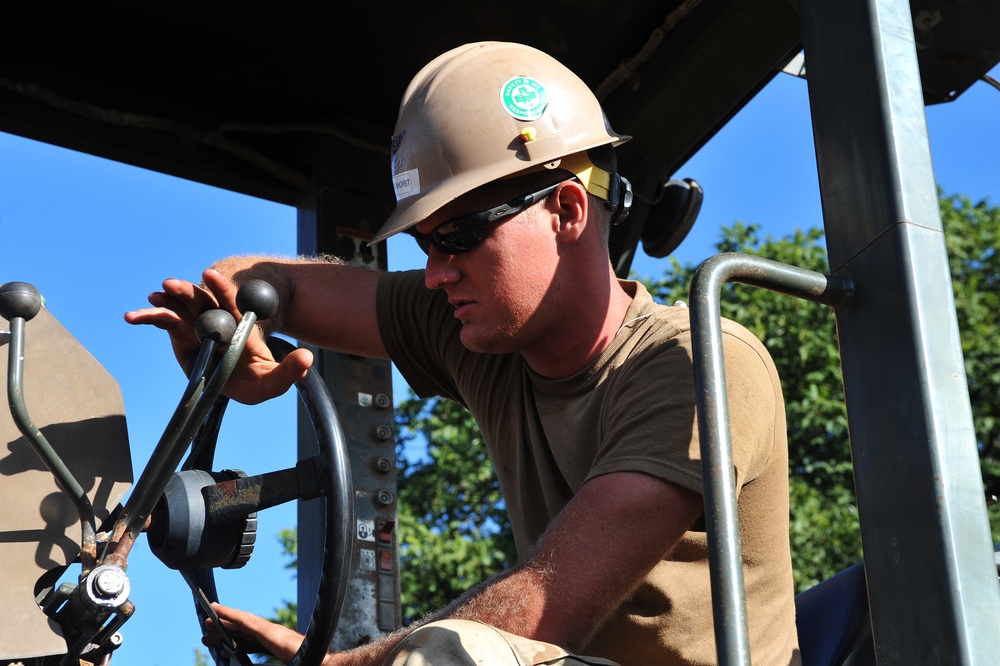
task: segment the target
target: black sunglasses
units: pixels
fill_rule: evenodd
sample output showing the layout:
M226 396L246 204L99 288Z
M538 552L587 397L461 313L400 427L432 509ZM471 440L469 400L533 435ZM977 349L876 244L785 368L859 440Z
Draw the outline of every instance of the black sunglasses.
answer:
M411 228L408 233L414 237L419 247L427 254L432 245L443 252L454 255L464 253L478 246L485 238L485 226L514 215L539 201L554 191L562 183L560 182L533 193L520 196L508 202L486 210L471 213L443 222L426 234L422 234Z

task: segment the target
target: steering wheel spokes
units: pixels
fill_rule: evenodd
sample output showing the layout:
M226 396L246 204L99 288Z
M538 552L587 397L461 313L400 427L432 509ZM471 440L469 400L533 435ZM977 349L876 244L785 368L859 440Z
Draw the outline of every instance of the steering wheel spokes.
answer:
M310 500L326 495L326 484L320 476L321 462L315 457L300 461L295 467L249 477L240 470L207 471L199 469L182 470L172 477L160 502L154 510L150 527L147 531L147 540L155 555L170 568L181 570L212 568L240 568L250 559L256 530L256 512L295 500Z
M326 494L325 482L319 477L320 465L317 457L299 461L296 467L250 477L242 476L214 484L203 489L206 506L206 521L208 525L220 525L253 511L263 510L295 499L308 500L317 498Z

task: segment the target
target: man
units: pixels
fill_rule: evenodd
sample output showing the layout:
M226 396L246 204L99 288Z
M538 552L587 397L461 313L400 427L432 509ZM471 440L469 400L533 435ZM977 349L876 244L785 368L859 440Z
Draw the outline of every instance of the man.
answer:
M268 280L279 290L283 309L267 325L300 340L350 353L392 359L417 393L458 399L476 415L503 488L522 564L476 587L417 630L405 630L348 653L328 655L327 664L608 663L568 653L592 654L623 664L710 664L716 661L713 631L687 312L654 304L640 284L616 280L607 254L608 227L628 212L628 184L616 174L612 147L629 139L611 130L596 99L579 78L540 51L516 44L482 43L463 46L436 58L417 75L404 95L393 141L392 170L398 206L374 240L407 230L428 254L425 272L375 274L328 262L250 257L226 259L204 274L205 288L171 279L149 301L156 307L127 314L128 321L167 329L180 360L196 347L191 325L196 314L216 304L235 312L235 285L256 277ZM797 664L788 527L787 457L783 404L773 365L762 345L744 329L727 322L725 342L752 651L755 664ZM226 390L235 399L252 403L280 394L304 373L313 359L302 349L276 365L262 342L254 339ZM222 608L220 614L236 632L256 637L280 657L290 658L302 637L247 613Z

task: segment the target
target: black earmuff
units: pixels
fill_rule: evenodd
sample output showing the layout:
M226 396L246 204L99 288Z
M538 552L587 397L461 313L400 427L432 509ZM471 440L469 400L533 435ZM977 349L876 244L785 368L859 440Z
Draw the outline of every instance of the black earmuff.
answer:
M625 178L616 173L612 173L609 191L608 205L612 212L610 220L611 226L620 225L628 216L632 205L633 197L633 192L630 182Z

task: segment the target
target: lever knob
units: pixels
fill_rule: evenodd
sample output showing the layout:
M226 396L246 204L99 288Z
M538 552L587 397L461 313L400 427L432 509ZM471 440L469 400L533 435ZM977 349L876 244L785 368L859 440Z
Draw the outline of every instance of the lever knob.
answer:
M236 304L239 311L244 313L252 311L256 314L258 320L266 320L277 312L279 301L277 292L272 285L262 280L255 279L247 281L239 288L236 298Z
M210 338L220 345L228 345L232 339L236 329L236 323L234 317L227 311L220 309L213 309L204 312L198 317L195 323L195 332L200 342Z
M27 321L36 316L40 310L42 302L38 290L31 284L24 282L9 282L0 286L0 316L9 321L14 318L20 317Z

